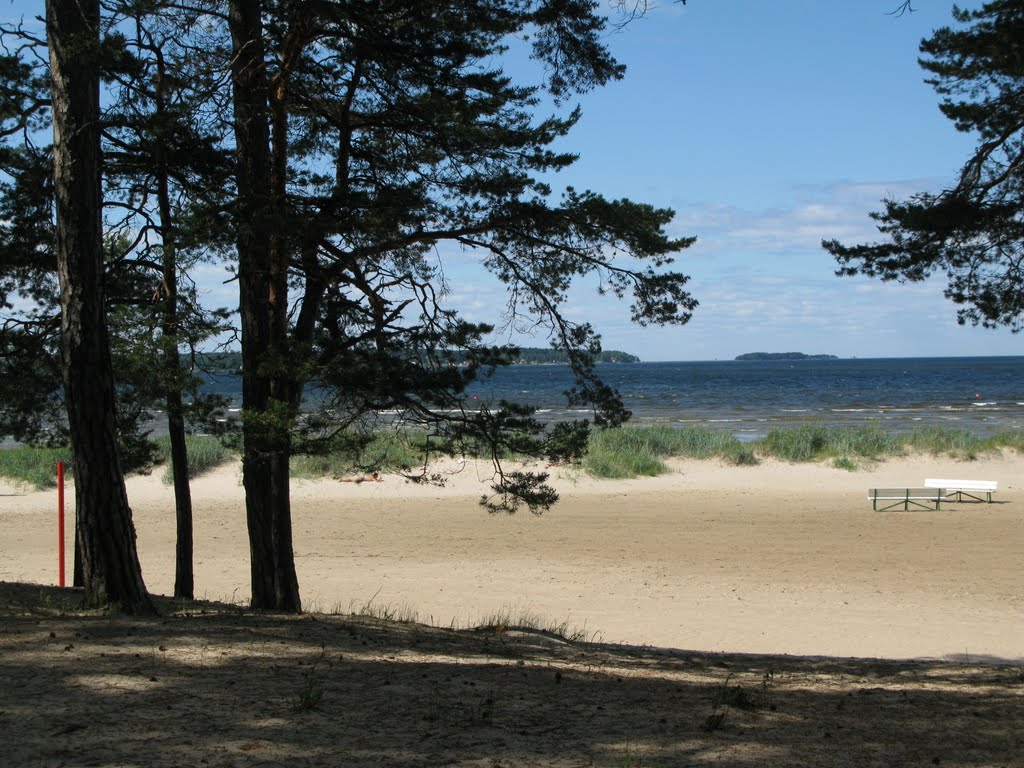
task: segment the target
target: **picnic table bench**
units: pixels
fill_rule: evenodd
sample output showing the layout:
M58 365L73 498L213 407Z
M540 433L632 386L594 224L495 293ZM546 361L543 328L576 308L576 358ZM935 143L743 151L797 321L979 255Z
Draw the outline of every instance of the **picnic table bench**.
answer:
M901 506L908 512L912 506L922 509L940 509L941 502L946 498L947 494L946 490L942 488L877 488L868 490L868 497L873 503L873 511L886 511ZM880 508L878 502L891 502Z
M987 494L987 501L992 504L992 495L997 489L997 481L950 479L926 479L923 484L928 488L940 488L946 491L947 496L956 495L957 501L962 501L962 497L966 496L979 502L986 501L976 494Z

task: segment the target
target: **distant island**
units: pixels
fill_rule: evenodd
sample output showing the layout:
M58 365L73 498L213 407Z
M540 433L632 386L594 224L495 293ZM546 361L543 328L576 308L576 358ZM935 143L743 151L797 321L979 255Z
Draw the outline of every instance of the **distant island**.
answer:
M740 354L734 360L829 360L840 359L836 356L827 354L815 354L811 355L799 352L768 353L762 352Z
M523 347L515 364L564 364L568 362L568 358L563 351L550 348L527 348ZM632 354L617 350L604 350L594 358L597 363L634 363L641 362L640 358Z

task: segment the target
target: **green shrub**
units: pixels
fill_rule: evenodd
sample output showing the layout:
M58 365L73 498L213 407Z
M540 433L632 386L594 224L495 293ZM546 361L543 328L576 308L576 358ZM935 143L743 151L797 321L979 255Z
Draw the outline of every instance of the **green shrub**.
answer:
M730 463L737 466L755 466L759 464L759 460L753 450L749 447L740 444L736 449L728 452L724 458Z
M834 459L833 466L838 469L843 469L849 471L854 471L858 468L856 463L852 459L847 456L839 456Z
M427 447L425 434L419 431L400 431L389 430L376 433L371 441L362 452L359 463L366 466L383 468L406 469L422 462Z

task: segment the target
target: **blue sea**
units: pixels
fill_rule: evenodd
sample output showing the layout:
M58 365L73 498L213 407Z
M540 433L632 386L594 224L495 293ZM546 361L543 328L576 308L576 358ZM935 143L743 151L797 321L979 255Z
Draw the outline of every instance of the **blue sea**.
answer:
M1024 428L1024 356L1007 357L913 358L763 361L668 362L602 365L598 369L603 379L619 391L636 424L658 424L711 427L732 432L743 441L761 438L771 429L809 423L848 427L876 426L895 433L931 426L965 429L979 435ZM585 418L587 412L567 409L563 392L573 384L568 367L556 365L525 365L499 370L492 378L477 383L467 394L483 402L510 400L535 406L543 419ZM213 388L238 400L241 394L238 377L219 377Z

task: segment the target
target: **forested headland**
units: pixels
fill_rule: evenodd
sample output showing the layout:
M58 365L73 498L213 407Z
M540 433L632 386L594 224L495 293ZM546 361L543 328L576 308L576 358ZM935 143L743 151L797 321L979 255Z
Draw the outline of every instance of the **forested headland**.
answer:
M240 351L203 353L198 356L197 361L199 367L211 373L219 373L240 374L242 369L242 356ZM548 348L522 348L513 365L548 365L569 364L569 358L563 350ZM604 350L593 357L598 364L633 363L642 362L638 356L619 350ZM188 365L190 361L190 356L183 356L183 364Z

